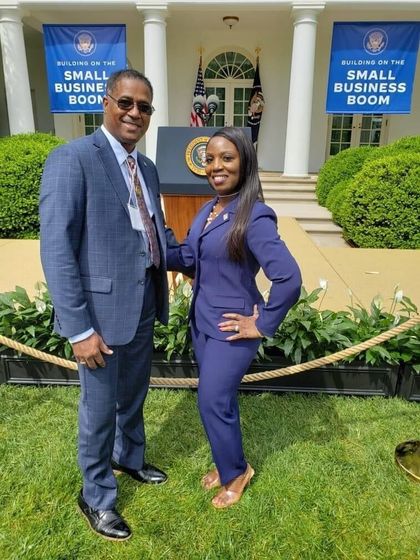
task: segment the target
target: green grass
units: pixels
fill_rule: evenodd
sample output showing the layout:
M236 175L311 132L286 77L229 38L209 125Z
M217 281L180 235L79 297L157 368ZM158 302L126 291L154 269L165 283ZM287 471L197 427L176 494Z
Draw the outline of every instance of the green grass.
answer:
M212 493L207 494L200 488L199 479L210 465L209 452L196 411L195 393L191 391L151 390L146 409L149 460L168 472L171 481L161 487L140 486L124 475L119 477L119 508L135 532L132 539L122 544L106 541L91 533L76 507L76 497L81 485L76 459L77 388L39 388L0 386L0 560L7 560L300 560L367 559L371 560L420 559L420 485L411 481L393 463L394 446L407 439L420 439L420 417L418 404L396 399L261 394L240 396L246 456L256 470L256 476L240 503L229 510L217 511L209 504Z

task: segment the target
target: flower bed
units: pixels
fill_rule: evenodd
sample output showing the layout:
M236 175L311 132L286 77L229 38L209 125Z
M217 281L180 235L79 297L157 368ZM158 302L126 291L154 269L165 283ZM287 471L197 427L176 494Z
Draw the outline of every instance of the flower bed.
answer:
M376 298L368 309L352 306L346 311L319 310L327 287L327 281L321 281L321 287L309 294L303 288L300 299L291 310L273 337L263 340L259 349L257 360L253 362L250 373L282 368L287 365L296 364L325 356L367 340L404 322L417 313L417 307L397 288L388 309ZM400 390L415 400L420 392L420 376L416 376L419 370L420 356L420 326L418 325L379 345L337 364L325 366L310 371L265 381L240 385L243 390L258 390L331 393L342 394L394 396ZM71 344L52 332L52 305L46 286L39 283L36 297L32 301L23 288L0 295L0 334L37 349L69 359L72 355ZM198 377L197 366L193 359L188 331L187 316L191 293L189 282L179 279L171 298L169 326L157 324L155 331L155 354L152 369L152 377ZM12 383L72 385L78 383L77 372L21 356L10 355L10 351L3 347L0 363L0 383Z

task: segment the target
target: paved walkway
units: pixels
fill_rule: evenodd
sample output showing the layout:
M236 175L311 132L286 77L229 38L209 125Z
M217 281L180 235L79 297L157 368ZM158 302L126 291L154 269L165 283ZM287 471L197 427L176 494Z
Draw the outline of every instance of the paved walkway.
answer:
M390 250L318 247L293 218L279 218L279 231L301 268L305 287L309 292L320 286L320 279L328 281L328 288L321 307L335 310L346 309L353 297L353 303L368 307L374 297L381 296L387 308L391 305L395 287L402 290L420 309L420 250ZM0 292L13 290L16 285L24 287L30 295L34 295L36 282L44 279L39 257L39 240L12 240L0 239ZM270 285L261 272L258 277L259 286L264 291Z
M369 306L373 298L379 296L385 301L391 303L396 285L420 308L420 250L357 249L349 247L318 247L293 219L279 219L279 229L288 246L301 266L304 285L308 291L319 287L319 282L321 278L328 281L328 289L321 307L335 310L344 309L351 304L351 296L354 303L358 303L365 307Z

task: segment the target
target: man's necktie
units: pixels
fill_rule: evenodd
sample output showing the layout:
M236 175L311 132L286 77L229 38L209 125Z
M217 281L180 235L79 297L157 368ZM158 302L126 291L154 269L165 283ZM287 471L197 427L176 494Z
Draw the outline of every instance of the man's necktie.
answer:
M149 241L149 246L151 254L151 258L153 265L157 268L159 268L160 262L160 254L155 227L148 211L143 194L137 172L137 167L135 159L131 156L127 156L127 162L130 169L134 184L136 196L141 218Z

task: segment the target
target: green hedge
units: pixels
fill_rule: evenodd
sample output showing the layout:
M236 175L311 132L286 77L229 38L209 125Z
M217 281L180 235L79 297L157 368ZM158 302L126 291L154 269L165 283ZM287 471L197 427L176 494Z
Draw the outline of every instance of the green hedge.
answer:
M343 181L352 178L362 167L366 160L374 156L376 148L366 147L359 147L357 148L349 148L342 151L325 162L319 173L316 190L317 197L320 204L324 206L326 205L328 195L333 188Z
M351 183L351 179L345 179L332 188L327 197L326 205L332 214L334 220L337 224L341 224L343 220L341 212L344 202L348 195L348 190Z
M352 241L361 247L384 248L397 248L416 249L420 248L420 230L419 226L420 212L420 153L411 153L410 149L393 156L388 156L365 163L364 167L349 184L340 211L345 238Z
M381 158L387 156L396 155L400 153L405 153L409 152L414 153L420 153L420 136L406 136L408 137L403 137L396 141L392 143L375 149L374 158Z
M40 184L44 163L51 150L65 141L49 134L39 133L32 134L21 134L0 138L0 238L37 238L39 234L39 217L38 213Z
M403 137L396 141L388 145L377 148L365 146L356 148L345 149L325 162L319 173L317 184L316 193L320 204L326 206L330 211L334 213L334 211L330 204L332 200L336 200L336 195L333 195L329 202L328 198L332 190L339 189L343 194L343 187L338 189L338 185L347 179L347 184L363 167L366 162L375 159L381 159L386 156L392 156L402 153L420 153L420 136L412 136L410 137Z
M420 179L415 176L418 171L412 170L408 172L407 167L416 166L415 160L409 158L420 154L420 135L402 138L386 146L378 148L351 148L341 152L326 162L320 172L317 187L318 201L330 210L336 223L344 228L344 236L356 244L363 247L404 248L419 247L417 232L413 226L420 218L417 202L420 189ZM403 160L407 157L406 166L399 163L384 163L387 159L399 157ZM373 173L365 170L374 169ZM403 234L398 233L401 227Z

